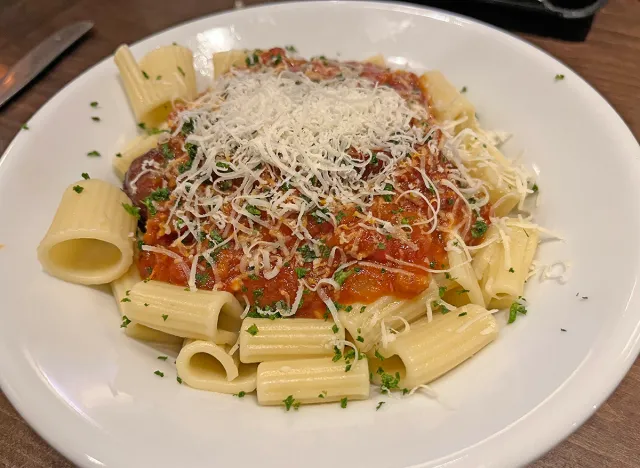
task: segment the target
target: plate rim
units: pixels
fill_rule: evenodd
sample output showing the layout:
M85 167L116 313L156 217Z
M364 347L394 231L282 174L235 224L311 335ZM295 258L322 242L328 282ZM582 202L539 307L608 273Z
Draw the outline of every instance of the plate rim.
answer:
M308 1L301 0L290 2L283 1L218 12L186 20L144 37L130 44L135 53L136 47L159 36L199 22L206 22L214 18L268 10L316 8L323 4L330 8L359 8L365 10L391 11L437 19L444 16L472 27L480 26L516 42L519 46L531 48L575 75L584 86L605 104L608 113L617 120L616 128L626 133L635 144L640 157L639 141L627 123L605 96L571 67L539 46L510 32L480 20L434 7L412 4L401 1L318 0ZM589 391L584 393L580 403L574 403L564 415L560 423L537 438L537 444L520 447L519 451L496 461L492 459L481 459L485 466L510 466L514 464L528 464L540 457L562 442L586 422L616 389L640 354L640 319L639 315L636 329L631 333L626 344L627 351L625 356L616 362L617 366L599 367L607 377L599 384L590 386ZM48 444L68 460L80 466L114 466L95 459L67 439L61 431L52 430L54 426L48 424L38 411L40 405L29 405L29 398L22 397L6 376L7 367L0 358L0 388L14 408L33 430ZM512 437L516 426L520 426L543 406L552 403L558 393L565 391L567 386L576 384L577 374L587 359L588 355L564 382L528 413L501 430L457 452L448 454L439 459L419 463L406 468L441 466L440 462L450 462L462 454L478 456L467 452L499 438ZM63 98L75 88L80 81L89 79L90 75L114 58L111 54L85 70L59 90L30 117L27 122L37 118L49 104ZM22 137L22 132L18 132L4 150L0 159L0 177L4 172L4 166L17 141ZM633 300L638 301L638 293L631 292L626 311ZM458 461L465 465L473 460L461 461L464 457L460 457L450 466L459 466ZM60 400L59 395L49 391L47 396Z

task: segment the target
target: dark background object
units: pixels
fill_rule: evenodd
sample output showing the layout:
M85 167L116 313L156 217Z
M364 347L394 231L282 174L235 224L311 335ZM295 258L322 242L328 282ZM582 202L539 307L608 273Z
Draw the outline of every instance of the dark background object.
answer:
M584 41L589 31L595 14L606 4L608 0L412 0L416 3L433 6L467 15L509 30L522 32L574 41Z

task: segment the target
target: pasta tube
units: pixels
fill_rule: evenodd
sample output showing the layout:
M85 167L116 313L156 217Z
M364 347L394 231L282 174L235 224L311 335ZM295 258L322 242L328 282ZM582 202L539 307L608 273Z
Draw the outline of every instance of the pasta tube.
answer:
M349 312L343 309L339 313L340 321L354 338L359 349L364 352L371 350L380 340L382 336L382 327L400 328L404 324L403 319L409 322L413 321L426 313L426 303L438 299L438 289L436 284L434 280L427 289L412 299L399 299L389 296L381 298L366 306L354 304Z
M118 188L106 182L93 179L81 181L67 187L49 229L37 250L38 258L45 271L54 276L69 282L84 284L105 284L117 279L125 273L133 261L133 233L136 227L136 219L123 208L123 204L131 204L130 199Z
M345 371L345 362L341 360L335 363L331 358L323 357L321 358L264 362L258 365L257 386L257 392L258 400L261 405L283 405L288 398L302 404L335 402L347 397L347 400L359 400L368 398L370 389L369 380L369 368L366 358L353 363L349 371Z
M445 77L440 71L435 70L424 73L420 78L420 82L426 89L430 98L431 106L431 110L436 119L441 122L462 120L465 120L456 126L456 132L464 128L477 126L474 107Z
M333 321L300 318L290 319L245 318L241 327L239 343L240 348L240 360L245 363L291 359L307 358L323 356L332 356L334 352L333 348L336 340L344 340L345 336L344 328L336 326Z
M471 357L496 338L498 331L497 324L491 313L480 306L470 304L451 311L445 315L437 314L432 322L421 322L411 327L410 331L399 335L388 346L377 350L377 356L383 356L384 361L375 356L370 357L374 383L387 384L394 379L385 379L385 376L398 376L400 381L395 381L392 388L412 388L429 382L439 377Z
M247 53L242 50L229 50L231 51L226 51L214 53L212 57L214 76L214 80L228 72L234 67L242 67L246 66Z
M154 329L173 335L189 338L213 341L218 344L232 344L236 342L241 322L240 318L243 308L234 296L228 292L199 290L194 292L188 291L181 287L162 282L152 280L138 283L131 289L129 296L120 299L126 302L130 302L127 311L129 319Z
M195 89L195 83L190 82L195 79L192 63L186 63L182 57L177 53L170 58L171 67L175 67L169 75L154 75L141 68L126 45L122 45L115 51L114 60L119 70L125 90L137 120L149 127L157 127L166 120L172 108L172 102L176 99L187 99L191 98L190 89ZM165 67L157 63L158 57L154 55L149 61L159 70ZM184 75L180 78L175 74ZM183 84L177 84L184 80Z
M123 321L121 325L126 335L132 338L140 340L172 345L176 344L180 344L184 341L183 338L168 334L145 326L130 320L128 316L128 308L131 303L127 301L122 302L123 298L127 297L134 285L142 281L135 262L123 276L111 282L111 288L118 305Z
M185 340L185 343L178 356L176 362L177 373L181 380L192 388L229 394L243 392L253 392L256 388L256 365L239 364L238 358L228 354L228 349L209 341L193 340Z

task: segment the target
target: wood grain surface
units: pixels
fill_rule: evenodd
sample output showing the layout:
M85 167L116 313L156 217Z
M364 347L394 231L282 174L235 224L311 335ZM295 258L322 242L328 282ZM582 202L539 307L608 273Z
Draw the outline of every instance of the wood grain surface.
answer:
M62 27L79 20L92 20L95 24L94 30L47 70L38 80L28 87L0 111L0 154L30 117L57 92L85 70L112 53L119 44L136 41L148 35L185 21L235 7L233 0L45 0L0 0L0 76L3 64L9 66L19 59L40 41ZM581 43L563 41L526 35L526 39L541 47L573 68L597 89L619 111L638 139L640 135L640 0L610 0L609 4L600 12L586 41ZM618 388L589 421L568 439L530 466L536 468L569 468L640 467L640 359L635 364ZM0 467L21 467L64 468L72 466L27 426L0 392ZM259 3L245 0L245 4Z

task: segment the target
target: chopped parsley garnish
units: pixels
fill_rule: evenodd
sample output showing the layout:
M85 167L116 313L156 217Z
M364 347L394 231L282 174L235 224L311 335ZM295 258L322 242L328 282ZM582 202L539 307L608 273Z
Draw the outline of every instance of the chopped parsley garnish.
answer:
M246 392L244 391L240 391L239 393L235 394L233 394L233 396L237 396L239 398L243 398L246 394Z
M157 75L159 76L156 76L156 80L161 80L162 76L161 75Z
M123 315L122 318L122 322L120 326L120 328L127 328L131 321L126 315Z
M334 334L338 333L339 329L339 328L336 323L332 326L332 330Z
M85 189L81 186L77 185L76 184L73 188L74 191L79 194L83 192L82 191Z
M255 336L258 332L259 331L257 326L254 324L253 324L248 328L246 330L250 335Z
M245 58L245 62L248 67L250 67L259 63L259 58L257 54L255 53L251 54L253 55L248 56Z
M341 287L350 275L351 276L356 271L354 270L343 270L336 272L334 275L334 279Z
M326 396L328 392L325 390L323 390L318 396L318 398L325 398L325 396Z
M484 221L478 220L476 222L471 229L471 233L473 238L479 238L483 236L486 232L488 228L488 226Z
M461 290L457 290L456 293L460 295L460 294L469 293L470 291L466 289L459 289Z
M286 45L285 48L285 50L289 52L296 53L297 51L297 49L292 45Z
M443 315L449 312L450 311L442 302L438 301L433 301L432 304L433 309L437 311L439 309L440 311Z
M166 361L168 358L168 356L158 356L157 359L160 360Z
M81 175L84 180L89 180L90 178L91 177L87 174L89 173L83 172Z
M467 87L465 86L463 86L460 92L462 93L466 93L467 91Z
M362 313L366 310L366 306L362 306L360 310L360 313Z
M96 122L99 122L101 120L100 117L96 116L92 116L91 119Z
M189 119L189 120L185 122L184 121L181 129L181 133L185 136L189 135L189 134L193 133L195 125L195 123L194 119Z
M125 203L121 203L126 212L128 213L136 218L140 218L140 209L131 205Z
M332 359L333 362L336 362L342 358L342 353L338 347L336 346L334 346L334 356Z
M343 211L339 211L335 216L337 224L338 223L342 222L341 221L346 215Z
M94 150L87 153L87 156L94 157L100 157L101 155L98 151Z
M554 79L556 80L554 81L559 81L564 80L565 76L564 74L556 74Z
M27 124L26 123L24 124L20 127L24 130L29 130L29 128Z
M167 314L163 314L160 316L164 319L162 320L165 321L167 320L169 316Z
M567 330L563 328L559 329L563 332L566 332Z
M393 195L389 194L385 194L387 195L383 195L383 200L384 198L385 202L391 202L393 199ZM386 183L384 187L384 190L387 191L394 191L394 188L392 184Z
M264 292L262 288L258 288L258 289L253 290L253 294L254 298L257 298L263 296Z
M250 280L254 280L254 281L259 279L260 277L258 275L251 273L253 274L249 274L248 277Z
M97 108L99 104L97 101L94 101L90 103L90 106L94 108Z
M346 408L347 406L348 401L347 397L345 397L340 400L340 404L341 408Z
M537 184L534 184L532 188L532 190L535 194L536 193L539 191L539 188Z
M183 69L179 66L177 66L177 68L180 73L183 77L186 76L186 75Z
M143 122L139 122L137 125L139 128L146 131L146 124Z
M306 274L309 273L309 270L305 268L296 268L296 276L301 279L308 275Z
M381 403L380 401L376 407L376 411L377 411L387 402L381 401Z
M315 252L309 245L306 244L301 247L300 247L296 250L301 253L303 258L304 263L305 262L312 262L315 258L316 260L317 256Z
M127 302L131 302L131 300L127 297L124 298L120 300L122 301L119 302L123 303Z
M288 397L283 400L283 402L285 406L286 411L289 411L293 406L294 410L298 410L300 405L300 402L296 402L292 395L289 395Z
M380 367L377 371L381 378L382 383L381 388L382 393L386 393L390 390L394 388L398 388L398 385L400 381L400 376L399 372L395 372L395 376L387 373Z
M251 214L256 216L260 216L262 214L261 210L254 206L255 205L250 205L248 203L245 207L246 211Z
M360 342L364 342L364 338L361 336L357 336L356 340Z
M509 315L508 324L512 323L516 320L518 313L525 315L527 312L526 306L516 301L511 304L509 311Z
M168 143L163 143L165 144L160 145L160 149L164 158L167 159L173 159L175 158L175 154L173 152L170 148Z
M146 73L147 72L143 70L142 72L142 76L143 75L145 79L149 79L149 75Z
M439 290L439 297L442 298L447 290L447 288L446 286L442 286L438 288Z
M515 271L512 267L508 270L510 273L514 273Z
M460 317L462 317L467 315L467 312L463 312L457 315Z
M386 244L385 244L381 242L377 244L377 248L380 250L384 250L386 248Z
M385 357L380 354L378 350L379 349L376 349L374 355L375 357L381 361L384 361L385 359Z
M153 373L156 375L161 376L159 377L164 377L164 373L158 370L157 370Z
M120 153L116 153L115 157L121 158L122 156L122 154Z
M182 379L178 376L177 375L176 379L179 384L182 384Z
M195 281L200 284L203 284L207 282L209 278L209 275L206 273L196 273L195 277Z

